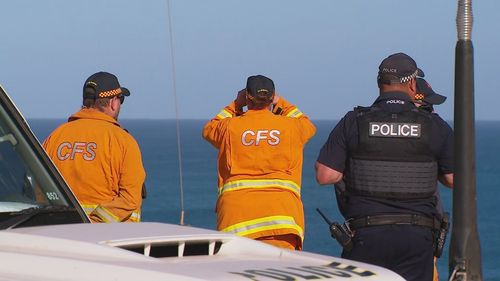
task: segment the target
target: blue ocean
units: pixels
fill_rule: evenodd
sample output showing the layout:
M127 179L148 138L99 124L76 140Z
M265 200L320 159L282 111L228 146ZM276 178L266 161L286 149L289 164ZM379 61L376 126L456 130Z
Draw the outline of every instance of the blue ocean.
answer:
M121 120L122 125L135 137L141 148L147 176L146 183L149 195L143 204L143 221L165 222L179 225L181 216L181 209L185 211L184 224L199 227L215 229L216 175L217 150L201 138L201 131L206 120L183 120L179 121L181 157L179 158L175 120ZM483 276L484 280L500 280L500 221L495 213L499 211L499 190L500 166L497 162L500 158L500 121L477 121L476 126L476 161L478 225L481 245ZM328 255L339 256L341 251L336 241L331 238L326 224L316 211L318 207L332 220L343 221L338 211L332 187L319 186L314 179L314 163L321 147L337 121L313 121L317 128L317 133L307 145L304 154L302 196L306 219L306 230L304 250ZM66 120L29 119L31 128L40 141L44 140L52 130ZM445 251L438 261L438 268L442 281L448 278L448 248L451 235L448 235ZM445 209L452 211L452 193L450 189L439 187Z

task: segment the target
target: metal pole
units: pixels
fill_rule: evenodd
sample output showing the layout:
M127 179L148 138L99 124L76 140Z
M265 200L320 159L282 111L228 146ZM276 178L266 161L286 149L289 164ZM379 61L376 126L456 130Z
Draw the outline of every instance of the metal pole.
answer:
M480 242L477 228L476 195L475 128L474 105L474 79L473 56L473 46L471 38L472 24L471 0L458 1L457 23L458 39L455 51L455 97L454 120L455 148L454 146L455 161L453 203L453 219L449 259L449 266L450 280L474 281L482 279Z
M180 125L177 93L176 80L175 56L174 53L174 41L172 23L171 15L170 0L167 0L167 6L169 29L170 48L172 72L172 83L174 99L175 108L176 126L177 146L179 169L180 193L180 203L181 207L180 214L180 220L179 224L184 226L184 202L183 181L182 158L180 129Z

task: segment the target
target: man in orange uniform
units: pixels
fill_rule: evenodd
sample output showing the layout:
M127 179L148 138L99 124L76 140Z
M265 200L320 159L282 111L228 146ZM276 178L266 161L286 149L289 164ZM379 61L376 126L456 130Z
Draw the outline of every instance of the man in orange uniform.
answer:
M89 77L84 84L82 109L69 117L68 122L58 127L45 141L43 145L46 151L63 176L93 222L139 222L142 200L141 192L145 177L140 149L134 138L124 129L117 122L120 109L125 97L131 94L126 88L121 87L115 75L105 72L98 72Z
M214 118L205 125L202 136L218 149L218 189L219 195L216 207L218 230L259 240L280 247L301 250L304 236L304 219L303 208L300 196L304 144L314 135L316 129L309 119L299 109L276 94L273 81L265 76L257 75L248 78L246 89L239 92L235 101L228 105ZM243 106L247 106L247 111L243 113Z

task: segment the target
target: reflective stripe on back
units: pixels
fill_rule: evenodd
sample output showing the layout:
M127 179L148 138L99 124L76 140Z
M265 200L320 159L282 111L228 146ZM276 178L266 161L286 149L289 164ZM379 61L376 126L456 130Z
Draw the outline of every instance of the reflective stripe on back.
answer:
M268 230L289 229L293 229L297 231L303 240L303 230L295 221L293 217L289 216L268 216L235 224L225 228L220 231L226 232L241 236L244 236L259 232Z
M243 189L251 188L255 189L270 188L279 188L291 191L298 195L300 198L300 187L295 182L287 180L273 179L259 179L257 180L241 180L233 181L226 183L223 187L219 188L219 195L225 192L233 191Z

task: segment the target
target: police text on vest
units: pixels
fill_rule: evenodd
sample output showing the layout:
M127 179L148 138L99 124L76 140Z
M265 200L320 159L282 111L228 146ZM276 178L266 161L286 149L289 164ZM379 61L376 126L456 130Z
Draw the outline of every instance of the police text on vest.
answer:
M415 138L419 138L421 135L421 125L416 123L402 123L380 122L369 122L369 136L378 137L394 137Z

